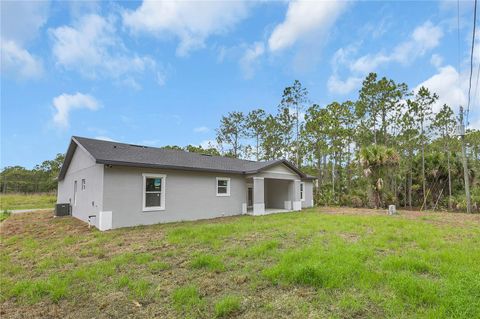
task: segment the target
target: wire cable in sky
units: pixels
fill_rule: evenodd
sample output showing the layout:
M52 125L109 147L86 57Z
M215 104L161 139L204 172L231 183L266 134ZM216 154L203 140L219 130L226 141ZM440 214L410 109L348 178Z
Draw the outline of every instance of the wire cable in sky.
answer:
M474 3L474 18L473 23L472 44L471 49L470 70L469 83L468 96L468 100L466 114L466 126L470 125L469 124L469 113L471 98L472 77L473 73L473 65L474 49L475 43L476 23L476 22L477 0L475 0Z

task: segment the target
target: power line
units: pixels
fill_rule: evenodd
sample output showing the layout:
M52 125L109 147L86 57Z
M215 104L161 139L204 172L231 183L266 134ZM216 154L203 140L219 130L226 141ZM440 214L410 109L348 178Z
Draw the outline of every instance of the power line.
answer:
M473 65L474 49L475 43L476 23L476 22L477 0L475 0L474 3L474 18L473 23L472 44L471 49L470 70L469 83L468 96L468 100L466 114L466 124L468 127L469 123L469 112L471 100L471 89L472 85Z
M461 108L460 104L461 98L461 92L460 88L461 88L460 67L460 54L461 50L460 31L460 0L457 0L457 68L458 72L457 83L459 89L458 92L458 100L460 108Z

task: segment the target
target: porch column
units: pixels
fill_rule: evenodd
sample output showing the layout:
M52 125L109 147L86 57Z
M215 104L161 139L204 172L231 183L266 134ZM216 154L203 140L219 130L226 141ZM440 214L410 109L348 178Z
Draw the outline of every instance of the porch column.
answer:
M300 191L300 187L301 181L299 180L294 180L293 183L293 190L292 195L293 193L292 209L295 211L301 210L301 204Z
M265 213L264 191L264 178L262 177L253 177L253 215L260 215Z

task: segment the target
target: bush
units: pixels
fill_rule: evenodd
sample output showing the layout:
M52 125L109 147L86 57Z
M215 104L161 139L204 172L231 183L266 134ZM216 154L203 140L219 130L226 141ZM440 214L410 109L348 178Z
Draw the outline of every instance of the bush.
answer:
M340 199L341 203L341 205L345 206L354 207L363 207L364 205L364 203L361 197L356 195L341 195Z

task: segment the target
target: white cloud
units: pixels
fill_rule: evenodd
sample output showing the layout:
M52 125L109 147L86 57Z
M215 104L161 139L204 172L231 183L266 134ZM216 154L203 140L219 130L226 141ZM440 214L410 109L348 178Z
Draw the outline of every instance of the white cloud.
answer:
M416 28L408 40L397 45L393 50L391 54L388 54L381 52L374 54L368 54L361 57L352 63L350 67L352 71L364 73L373 72L381 65L388 63L395 62L406 64L425 54L425 53L439 45L440 40L443 36L443 30L438 26L434 26L429 20L422 25Z
M14 41L18 46L23 46L35 38L39 29L44 25L47 20L50 2L48 1L0 1L1 22L1 38L5 40Z
M209 131L209 128L205 126L202 126L194 128L194 132L197 133L205 133Z
M438 73L435 74L415 87L414 91L417 92L419 88L423 86L429 89L430 91L439 95L439 99L434 106L434 111L438 111L444 103L456 110L460 104L461 105L465 106L467 102L466 84L466 79L458 73L454 67L448 65L438 69Z
M243 71L245 78L252 78L255 72L254 67L256 63L258 58L263 55L265 51L265 45L261 42L255 42L252 46L246 49L244 54L240 60L240 65Z
M37 35L38 31L45 23L47 19L49 5L49 1L37 1L33 2L21 1L0 1L1 23L1 34L0 38L1 54L1 72L11 74L18 78L37 78L41 76L43 72L42 62L40 58L30 53L27 49L30 43Z
M470 123L469 128L474 129L480 130L480 117L477 118Z
M468 99L468 90L469 70L459 73L451 64L438 68L437 73L432 76L415 87L414 91L417 92L419 88L423 86L428 88L430 91L438 94L439 99L433 107L434 111L438 112L441 108L443 104L449 105L457 115L460 104L466 108ZM480 114L476 111L480 109L480 91L473 89L469 115L469 128L480 128Z
M333 72L328 81L327 86L330 92L341 94L346 94L351 92L360 86L365 75L371 72L376 72L380 66L390 63L394 63L407 64L424 55L429 51L438 46L443 35L442 29L438 26L433 25L430 21L428 21L414 29L409 38L395 46L389 54L383 51L377 53L364 55L358 58L353 57L358 52L359 43L354 43L347 47L338 49L332 58L332 68ZM438 67L443 63L442 58L438 55L434 54L431 59L431 63ZM350 74L343 81L339 75L342 68L347 70Z
M219 148L219 145L216 140L210 139L212 140L205 140L201 142L199 146L205 149L212 148Z
M152 34L158 37L163 37L172 36L177 37L180 41L177 51L177 55L186 55L192 50L204 47L206 40L209 36L226 32L236 24L247 16L248 10L248 3L241 1L214 1L210 2L200 1L160 1L144 0L142 4L136 10L123 12L123 23L134 32L138 33L143 32Z
M430 63L437 68L441 67L442 63L443 65L443 60L442 56L441 56L437 54L433 54L430 60Z
M112 142L117 142L116 140L107 136L97 136L93 138L95 139L102 140Z
M1 73L10 73L20 78L37 78L41 76L43 72L43 68L42 63L40 59L32 55L26 50L18 46L14 41L6 40L1 39L0 43L1 49Z
M346 94L353 91L354 89L359 87L361 85L363 78L359 77L352 76L347 78L346 80L342 80L337 77L335 74L329 77L327 85L329 91L334 93L341 94Z
M87 109L92 111L96 110L100 107L100 103L92 96L76 92L74 95L64 93L54 98L52 104L55 109L56 113L54 114L53 121L57 126L65 128L69 126L69 115L72 110L77 109Z
M95 78L100 76L109 77L117 80L122 83L135 89L141 88L135 77L148 71L154 72L155 76L158 73L156 61L147 56L141 56L129 53L123 42L117 35L114 17L105 18L96 14L89 14L81 18L72 26L63 26L55 29L51 29L50 33L53 39L53 54L57 60L57 64L68 70L74 70L89 78Z
M345 1L323 1L319 2L311 1L294 1L289 3L285 19L282 23L276 26L268 41L270 51L277 51L288 48L303 38L311 36L312 33L321 32L325 33L334 23L336 20L345 9L348 3Z

